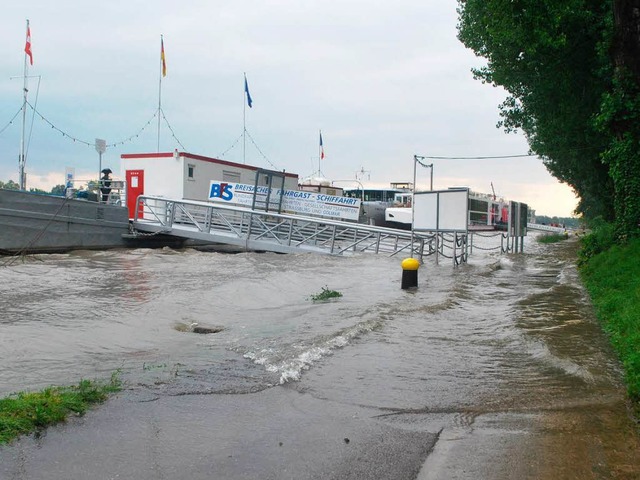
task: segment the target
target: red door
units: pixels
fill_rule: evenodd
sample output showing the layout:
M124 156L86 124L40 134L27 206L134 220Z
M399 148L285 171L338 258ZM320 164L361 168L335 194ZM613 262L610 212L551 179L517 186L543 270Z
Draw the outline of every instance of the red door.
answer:
M127 205L130 219L134 219L136 211L138 207L138 202L137 200L139 196L144 194L144 170L126 170L127 193L126 191ZM140 218L142 215L142 211L140 208L139 214Z

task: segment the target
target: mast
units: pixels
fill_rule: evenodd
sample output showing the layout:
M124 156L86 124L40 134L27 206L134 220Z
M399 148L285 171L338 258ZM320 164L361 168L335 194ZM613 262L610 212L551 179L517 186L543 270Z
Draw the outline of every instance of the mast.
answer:
M25 166L26 162L25 151L26 112L28 89L28 77L27 73L28 69L27 56L31 58L31 45L29 21L27 18L26 25L26 35L23 78L23 94L22 117L22 128L20 145L19 164L19 186L20 190L26 190L26 179Z
M324 154L323 142L321 130L319 130L319 144L318 165L318 176L320 177L322 176L321 169L321 160L323 160L325 155Z
M319 144L318 163L318 177L322 176L321 175L321 166L322 148L322 137L321 130L319 130Z
M246 106L247 104L252 109L252 99L249 91L248 84L246 76L246 72L244 72L244 93L246 96L246 104L245 104L243 98L243 163L246 163L246 156L245 158L246 150Z
M243 94L243 164L246 164L246 106L248 102L248 85L246 76L246 72L244 72L244 80L245 86Z
M161 114L161 101L162 83L162 79L165 74L166 76L166 67L164 51L163 40L163 36L161 33L161 48L159 80L159 88L158 111L158 115L157 138L157 153L159 153L160 141Z

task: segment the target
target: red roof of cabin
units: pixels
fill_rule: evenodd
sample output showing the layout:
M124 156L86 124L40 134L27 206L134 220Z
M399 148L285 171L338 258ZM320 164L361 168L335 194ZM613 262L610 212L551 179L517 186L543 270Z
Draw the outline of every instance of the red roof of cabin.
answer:
M192 154L187 152L178 152L178 155L187 158L224 165L252 170L257 170L262 167L256 167L251 165L241 164L215 158ZM128 154L121 154L121 159L137 159L160 158L166 158L175 156L175 152L163 152L159 153L150 153ZM283 172L286 177L298 178L297 174Z

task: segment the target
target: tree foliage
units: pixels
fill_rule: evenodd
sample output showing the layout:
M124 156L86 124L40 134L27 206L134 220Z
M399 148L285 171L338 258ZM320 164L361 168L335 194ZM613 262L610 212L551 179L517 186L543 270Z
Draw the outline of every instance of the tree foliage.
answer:
M604 95L600 114L596 120L602 130L610 131L613 137L609 147L603 154L602 158L607 165L614 183L616 230L617 237L623 240L640 234L640 38L638 34L640 27L640 0L615 0L614 5L614 32L611 51L614 65L612 90Z
M51 192L52 195L63 196L65 193L65 189L66 189L65 185L61 184L52 187Z
M7 180L9 181L5 182L0 181L0 188L6 189L9 190L18 190L20 189L20 185L12 180Z
M65 185L56 185L49 191L44 190L37 188L30 188L29 191L33 193L52 195L63 196L65 191ZM12 190L20 190L20 185L12 180L8 180L7 182L0 181L0 188Z
M577 210L588 218L605 217L620 222L626 214L625 233L633 229L634 219L628 208L630 197L640 198L636 189L637 169L628 159L639 151L640 125L635 115L640 113L639 97L630 86L638 85L629 79L638 79L632 74L621 74L619 62L613 62L619 50L620 29L613 3L595 0L458 0L458 37L465 45L487 61L486 65L473 70L474 76L484 82L504 87L509 95L500 106L501 122L497 125L509 132L521 130L527 138L531 151L540 156L548 169L553 175L573 188L580 200ZM616 0L616 3L639 3L640 0ZM635 212L636 229L638 211L636 207Z

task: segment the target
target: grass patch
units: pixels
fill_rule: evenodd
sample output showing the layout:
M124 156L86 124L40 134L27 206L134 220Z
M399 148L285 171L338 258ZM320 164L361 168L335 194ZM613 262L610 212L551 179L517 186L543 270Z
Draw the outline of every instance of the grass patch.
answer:
M115 372L107 383L87 380L81 380L78 385L63 387L52 386L37 392L20 392L0 399L0 444L5 444L22 435L38 431L49 426L65 421L70 414L83 415L91 405L104 402L110 394L121 390L121 383L119 379L119 372Z
M623 365L628 393L634 404L635 417L640 420L640 239L636 239L623 246L614 246L604 251L592 255L582 263L580 269L581 277L590 295L597 315L609 337ZM587 249L594 243L586 239Z
M321 292L310 296L310 299L315 302L318 301L324 301L329 299L334 298L342 297L342 293L334 290L328 289L328 287L322 287Z
M554 234L547 234L541 235L537 237L537 242L539 243L548 244L555 243L566 240L568 238L568 234L564 233L562 234L558 234L552 233Z

